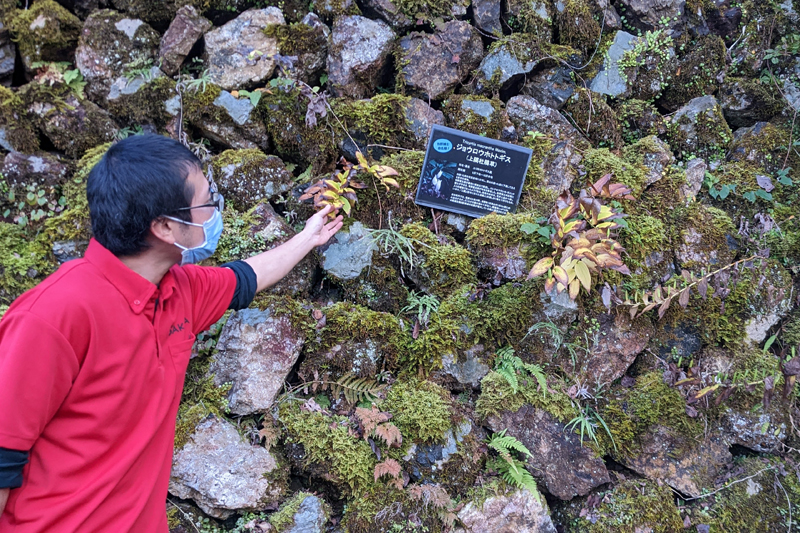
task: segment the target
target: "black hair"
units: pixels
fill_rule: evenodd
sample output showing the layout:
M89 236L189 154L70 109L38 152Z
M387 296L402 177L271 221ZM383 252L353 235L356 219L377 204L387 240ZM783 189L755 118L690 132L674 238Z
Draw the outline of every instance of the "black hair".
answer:
M130 256L138 254L148 249L147 238L152 221L163 215L169 215L189 221L191 212L177 210L190 206L195 191L187 179L193 168L201 169L201 162L190 150L177 141L160 135L134 135L112 145L90 172L87 181L87 194L92 230L95 239L116 256Z

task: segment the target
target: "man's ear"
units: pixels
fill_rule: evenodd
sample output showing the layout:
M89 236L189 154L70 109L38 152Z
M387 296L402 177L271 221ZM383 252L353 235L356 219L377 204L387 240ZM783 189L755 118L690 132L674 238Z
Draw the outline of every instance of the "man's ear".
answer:
M174 246L176 240L176 234L177 228L180 224L179 223L164 217L159 217L151 221L150 228L151 234L158 240Z

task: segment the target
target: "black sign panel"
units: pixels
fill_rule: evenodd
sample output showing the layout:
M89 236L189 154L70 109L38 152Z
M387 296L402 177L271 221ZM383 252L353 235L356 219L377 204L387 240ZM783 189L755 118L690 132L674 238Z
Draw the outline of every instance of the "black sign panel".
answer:
M493 212L503 214L514 211L519 200L532 153L530 149L440 126L433 126L415 200L420 205L477 217Z

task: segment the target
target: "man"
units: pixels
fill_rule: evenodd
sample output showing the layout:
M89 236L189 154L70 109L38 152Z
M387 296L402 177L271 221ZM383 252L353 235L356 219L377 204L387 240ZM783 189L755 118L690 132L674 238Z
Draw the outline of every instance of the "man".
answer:
M273 250L217 268L190 265L212 255L222 229L223 198L201 172L200 161L181 144L163 136L132 136L112 146L87 177L87 192L93 235L84 258L63 264L58 271L13 302L0 323L0 532L167 532L165 505L171 464L176 416L194 337L219 319L227 309L247 308L255 293L281 280L312 248L324 244L342 227L342 216L326 223L327 208L311 217L302 232Z

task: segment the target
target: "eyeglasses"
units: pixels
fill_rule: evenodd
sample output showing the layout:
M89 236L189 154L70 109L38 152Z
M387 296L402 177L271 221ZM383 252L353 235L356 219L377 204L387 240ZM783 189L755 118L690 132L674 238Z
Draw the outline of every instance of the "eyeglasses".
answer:
M224 198L221 193L218 192L216 185L212 179L210 179L210 186L211 200L209 203L177 209L177 211L190 210L198 208L209 207L214 207L222 212L224 208Z

